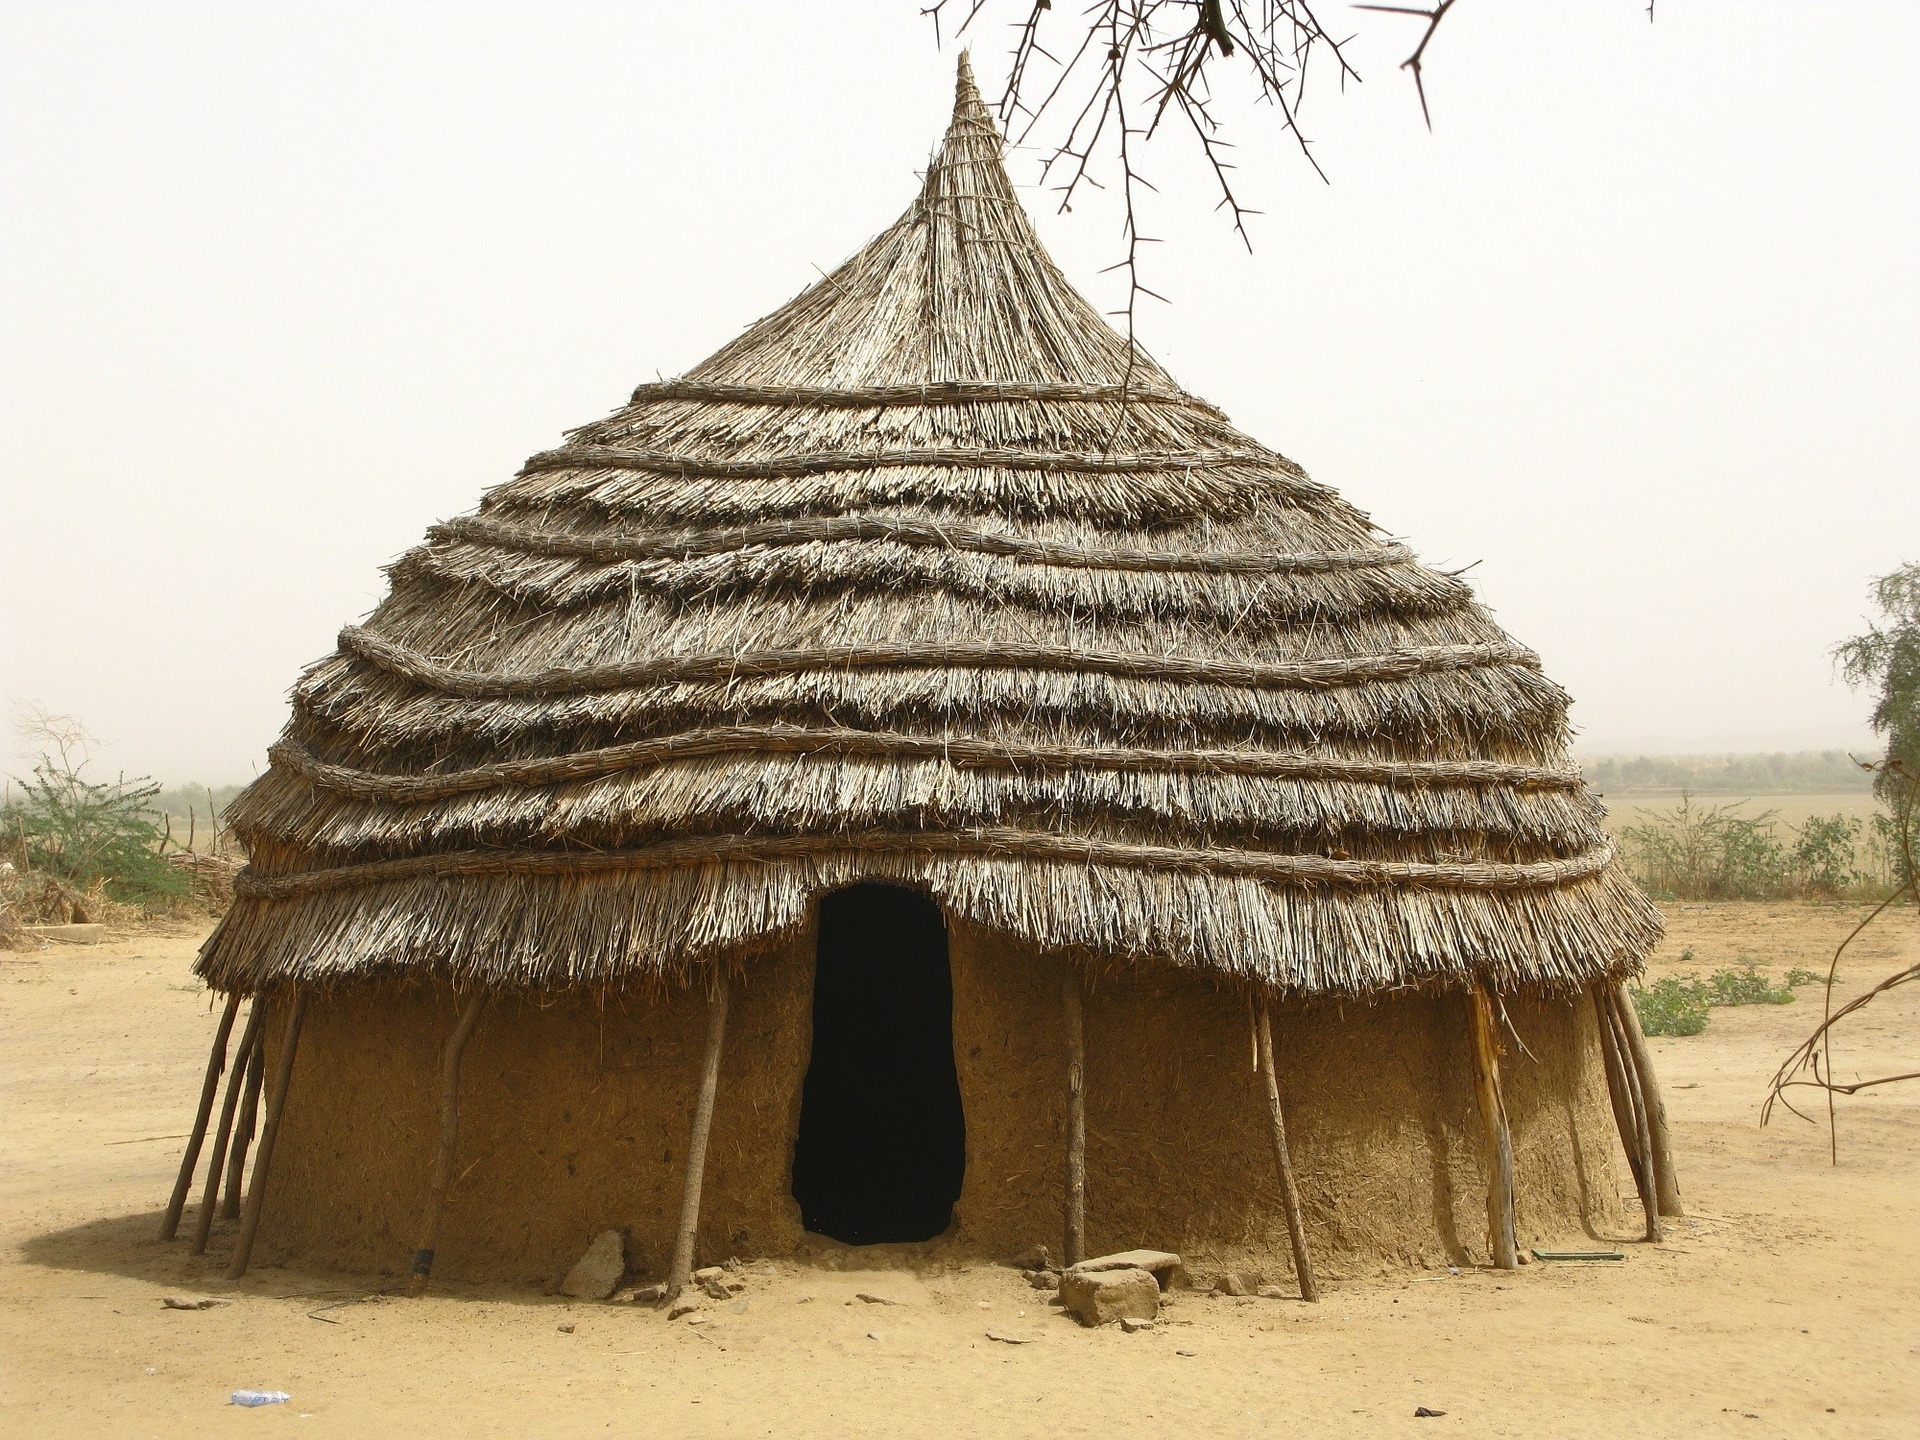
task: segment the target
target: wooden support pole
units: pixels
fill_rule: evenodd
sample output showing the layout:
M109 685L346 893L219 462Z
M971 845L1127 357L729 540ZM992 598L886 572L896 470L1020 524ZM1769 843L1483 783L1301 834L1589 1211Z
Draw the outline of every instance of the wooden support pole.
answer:
M306 991L295 986L274 1083L269 1092L265 1119L232 1258L226 1273L228 1280L240 1279L247 1270L263 1209L272 1158L286 1101L307 999Z
M1085 1062L1083 993L1079 973L1069 964L1063 964L1063 1024L1068 1064L1067 1083L1067 1137L1063 1264L1070 1267L1085 1259L1085 1108L1084 1084Z
M1644 1193L1646 1161L1639 1147L1638 1131L1629 1094L1625 1063L1622 1058L1617 1035L1612 1023L1610 994L1605 984L1595 984L1589 992L1596 1021L1610 1102L1636 1192Z
M413 1254L406 1292L409 1297L418 1297L425 1292L431 1274L440 1223L455 1157L459 1127L459 1073L462 1053L479 1020L490 993L478 987L459 1014L443 1054L440 1099L440 1144L434 1163L419 1244Z
M205 1253L220 1196L220 1188L236 1111L252 1065L252 1058L259 1041L260 1024L266 1007L257 1003L252 1006L235 1055L210 1159L202 1200L197 1214L190 1253L197 1256Z
M709 1026L700 1088L689 1144L680 1221L666 1287L668 1300L678 1296L691 1281L705 1164L725 1035L729 1000L728 980L724 971L717 971L710 1001Z
M1257 1061L1266 1091L1276 1166L1301 1300L1312 1302L1319 1300L1319 1292L1306 1242L1303 1220L1292 1166L1279 1088L1269 1012L1266 1000L1263 996L1257 1002Z
M219 1218L233 1221L239 1218L244 1190L245 1164L249 1148L255 1136L259 1097L262 1089L264 1073L264 1044L255 1044L248 1068L246 1085L238 1118Z
M1501 1091L1492 1004L1483 986L1476 980L1468 990L1475 1087L1484 1127L1488 1185L1487 1203L1491 1254L1495 1267L1512 1270L1518 1268L1511 1142Z
M1663 1238L1651 1157L1651 1144L1645 1102L1628 1043L1624 1021L1611 988L1607 987L1602 990L1604 1021L1610 1028L1615 1051L1621 1066L1633 1127L1635 1151L1642 1162L1635 1168L1636 1188L1645 1214L1645 1240L1655 1243Z
M1622 1019L1633 1067L1637 1073L1647 1114L1650 1155L1658 1212L1662 1217L1683 1217L1684 1213L1672 1151L1670 1133L1663 1097L1652 1064L1650 1051L1635 1006L1624 982L1615 982L1613 989L1615 1008Z
M197 1165L221 1075L225 1067L227 1045L241 999L237 991L230 995L217 1027L208 1062L196 1116L171 1196L160 1227L159 1237L163 1242L174 1239Z

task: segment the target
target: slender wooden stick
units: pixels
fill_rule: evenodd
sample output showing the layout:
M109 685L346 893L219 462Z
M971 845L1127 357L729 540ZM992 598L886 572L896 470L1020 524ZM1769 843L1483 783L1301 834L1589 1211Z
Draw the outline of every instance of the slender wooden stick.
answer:
M1257 1001L1257 1060L1266 1091L1276 1166L1300 1294L1303 1301L1316 1302L1319 1298L1319 1291L1307 1246L1302 1215L1291 1160L1279 1088L1268 1005L1264 997Z
M1084 1008L1081 982L1078 972L1069 964L1063 966L1063 1006L1065 1041L1068 1061L1067 1088L1067 1141L1064 1234L1064 1264L1071 1267L1085 1258L1085 1081Z
M1611 1016L1611 998L1605 984L1595 984L1589 992L1596 1019L1610 1102L1636 1192L1644 1193L1645 1159L1639 1148L1638 1131L1629 1094L1625 1068Z
M1645 1239L1651 1242L1663 1239L1657 1201L1657 1192L1650 1161L1651 1143L1644 1099L1625 1033L1625 1025L1612 992L1609 988L1605 993L1607 1015L1616 1051L1622 1065L1624 1085L1630 1104L1637 1150L1642 1162L1635 1172L1636 1186L1645 1214Z
M274 1083L269 1092L265 1119L232 1258L227 1273L228 1280L240 1279L247 1270L263 1209L273 1153L288 1092L307 999L307 991L295 987Z
M259 1097L262 1089L264 1073L264 1045L255 1043L247 1073L246 1087L237 1121L233 1150L230 1156L224 1197L220 1209L220 1219L235 1220L239 1218L244 1188L245 1164L248 1150L255 1136Z
M236 1052L217 1128L214 1147L210 1157L203 1196L196 1217L193 1240L190 1253L197 1256L205 1252L220 1197L220 1186L236 1111L251 1068L252 1057L259 1042L259 1030L266 1007L257 1003L252 1006Z
M728 979L724 971L718 971L710 1001L709 1024L701 1083L689 1144L681 1217L666 1288L668 1299L677 1297L690 1282L694 1249L696 1240L706 1158L726 1027L729 999Z
M459 1128L459 1072L463 1050L478 1022L490 994L486 988L478 988L461 1011L443 1053L440 1102L440 1144L434 1163L419 1244L413 1254L406 1294L416 1298L426 1291L433 1264L438 1232L455 1157Z
M1513 1169L1510 1134L1501 1093L1492 1006L1483 986L1477 980L1468 990L1475 1085L1484 1126L1488 1179L1488 1216L1491 1254L1496 1268L1516 1269L1518 1265L1513 1185Z
M197 1165L221 1075L225 1067L227 1045L241 999L239 992L235 990L229 997L217 1027L206 1070L196 1116L171 1196L160 1227L159 1237L163 1242L174 1239Z
M1681 1217L1685 1215L1678 1184L1664 1099L1654 1071L1649 1047L1635 1007L1624 982L1616 982L1613 988L1615 1008L1622 1019L1630 1053L1646 1106L1653 1173L1658 1211L1661 1216Z

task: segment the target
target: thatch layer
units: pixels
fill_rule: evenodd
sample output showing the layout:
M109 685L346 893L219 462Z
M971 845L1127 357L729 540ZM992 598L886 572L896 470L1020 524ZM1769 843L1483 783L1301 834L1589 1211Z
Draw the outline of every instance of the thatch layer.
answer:
M930 889L954 915L1108 963L1193 965L1296 991L1355 993L1483 975L1503 986L1573 987L1638 965L1659 919L1612 862L1596 804L1565 760L1567 698L1453 576L1429 570L1297 465L1248 438L1114 334L1047 260L1001 169L998 138L963 68L954 123L908 213L843 267L679 380L641 386L616 414L573 433L391 567L391 595L298 683L293 720L265 775L229 812L255 858L200 970L223 988L402 967L532 986L658 978L746 955L794 932L821 890L876 877Z

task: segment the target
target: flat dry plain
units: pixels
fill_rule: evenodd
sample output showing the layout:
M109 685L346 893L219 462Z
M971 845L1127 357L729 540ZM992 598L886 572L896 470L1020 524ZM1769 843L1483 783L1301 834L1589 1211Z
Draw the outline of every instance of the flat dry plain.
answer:
M1716 1011L1704 1036L1653 1042L1674 1120L1689 1218L1658 1248L1620 1236L1624 1265L1533 1264L1519 1272L1391 1273L1336 1289L1321 1304L1179 1295L1155 1332L1080 1331L1005 1267L839 1273L777 1265L700 1329L634 1307L579 1304L515 1290L460 1290L413 1303L378 1292L395 1281L261 1266L236 1287L155 1236L213 1023L187 968L200 935L134 935L100 947L0 955L0 1432L9 1436L438 1435L1006 1436L1031 1434L1864 1436L1920 1434L1920 1085L1841 1102L1840 1166L1828 1166L1825 1132L1789 1118L1762 1131L1755 1121L1766 1076L1817 1017L1816 991L1787 1006ZM1696 969L1752 958L1777 977L1792 965L1818 966L1860 912L1847 906L1731 904L1674 907L1663 958L1691 947ZM1920 985L1876 1004L1840 1052L1841 1071L1913 1069L1920 1050ZM1847 992L1920 956L1920 924L1910 910L1870 934L1842 970ZM226 1404L234 1387L286 1389L294 1403L253 1411ZM232 1304L194 1313L162 1308L164 1294L227 1296ZM1017 1347L988 1339L989 1330L1038 1338ZM859 1290L897 1303L856 1303Z

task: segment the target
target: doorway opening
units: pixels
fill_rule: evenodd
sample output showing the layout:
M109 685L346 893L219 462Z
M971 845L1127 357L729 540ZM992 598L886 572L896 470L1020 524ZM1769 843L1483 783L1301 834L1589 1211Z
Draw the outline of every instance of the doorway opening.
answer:
M807 1230L850 1244L924 1241L948 1229L965 1169L965 1126L953 1054L951 978L946 928L938 907L924 895L892 885L862 884L825 896L820 905L810 1061L804 1084L791 1187Z

